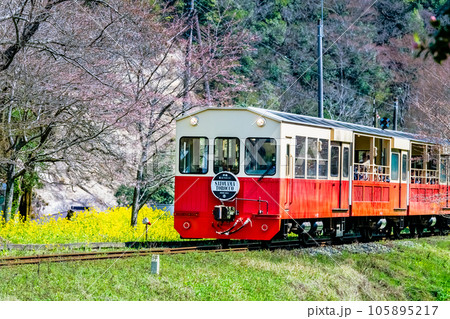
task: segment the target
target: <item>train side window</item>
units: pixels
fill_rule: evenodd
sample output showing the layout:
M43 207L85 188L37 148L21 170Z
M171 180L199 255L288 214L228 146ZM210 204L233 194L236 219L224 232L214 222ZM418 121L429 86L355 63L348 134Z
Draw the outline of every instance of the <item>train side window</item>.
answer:
M183 137L180 139L179 158L179 169L180 173L185 174L206 174L208 171L208 138L204 137Z
M318 142L317 138L307 138L307 177L310 178L317 178L317 160Z
M269 138L247 138L245 144L245 173L249 175L275 175L276 171L276 143L275 139Z
M318 151L319 159L319 178L323 179L327 179L328 177L328 159L329 143L327 139L320 139L319 142L319 153Z
M296 136L295 160L295 177L298 178L305 178L305 174L306 154L306 137L300 136Z
M215 174L219 173L223 171L228 171L238 175L239 169L240 140L237 138L216 138L214 145L214 172Z
M391 156L391 180L398 180L399 178L399 154L397 153L392 153Z
M447 182L448 168L448 163L449 159L445 158L441 158L440 165L440 182L443 183L443 184Z
M344 147L343 154L343 176L344 178L348 178L349 174L349 170L350 162L349 164L350 154L349 149L348 147Z
M331 146L331 154L330 171L330 175L333 177L338 177L339 175L339 147L337 146Z
M407 181L407 154L403 154L402 157L402 181Z

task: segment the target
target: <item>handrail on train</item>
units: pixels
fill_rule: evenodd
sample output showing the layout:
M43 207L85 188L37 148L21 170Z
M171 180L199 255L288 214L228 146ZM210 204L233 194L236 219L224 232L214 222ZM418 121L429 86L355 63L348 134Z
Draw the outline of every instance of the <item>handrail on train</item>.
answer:
M261 209L261 202L265 202L266 204L266 214L268 214L268 208L269 204L267 200L255 199L236 198L234 199L235 203L235 208L237 212L237 202L238 200L243 201L249 201L258 202L259 204L258 210L258 214L263 214L262 210Z

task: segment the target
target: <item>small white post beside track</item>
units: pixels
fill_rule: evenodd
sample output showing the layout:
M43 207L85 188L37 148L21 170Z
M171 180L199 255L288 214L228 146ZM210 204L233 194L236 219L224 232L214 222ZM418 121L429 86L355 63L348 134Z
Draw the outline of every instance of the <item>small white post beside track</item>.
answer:
M151 268L151 274L154 274L159 275L160 269L160 262L159 255L152 255Z

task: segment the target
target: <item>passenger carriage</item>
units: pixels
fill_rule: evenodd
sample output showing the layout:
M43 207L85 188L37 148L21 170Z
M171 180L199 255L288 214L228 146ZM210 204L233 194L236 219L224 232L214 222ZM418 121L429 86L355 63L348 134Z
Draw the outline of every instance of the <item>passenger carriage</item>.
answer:
M183 238L200 238L270 240L276 236L283 237L290 232L298 233L304 239L309 236L324 235L339 239L350 233L369 239L375 234L398 234L405 226L420 233L425 229L443 231L448 229L449 213L449 149L413 134L281 112L250 107L246 108L208 108L178 119L176 129L175 228Z

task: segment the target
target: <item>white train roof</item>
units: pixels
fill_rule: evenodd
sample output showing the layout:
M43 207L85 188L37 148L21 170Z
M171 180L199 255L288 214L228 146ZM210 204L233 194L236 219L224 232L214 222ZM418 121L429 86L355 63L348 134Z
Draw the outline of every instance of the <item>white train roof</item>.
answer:
M234 108L222 107L212 107L206 108L191 113L178 119L179 120L196 115L197 114L206 111L219 110L223 111L228 110L245 110L250 111L264 117L283 123L290 123L311 126L325 128L333 128L347 130L359 133L394 138L401 138L419 142L436 144L436 140L433 140L421 135L406 132L390 130L383 130L383 129L356 124L321 118L272 110L253 107L244 108L232 107ZM441 141L442 144L448 144L448 141Z

